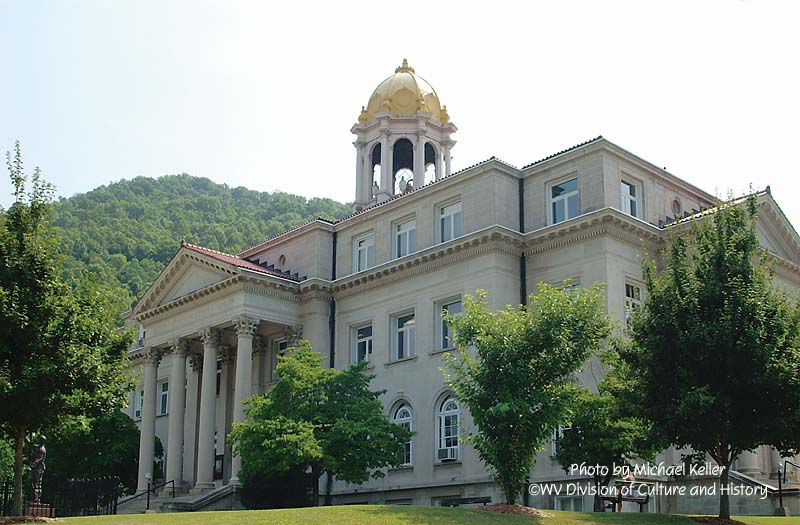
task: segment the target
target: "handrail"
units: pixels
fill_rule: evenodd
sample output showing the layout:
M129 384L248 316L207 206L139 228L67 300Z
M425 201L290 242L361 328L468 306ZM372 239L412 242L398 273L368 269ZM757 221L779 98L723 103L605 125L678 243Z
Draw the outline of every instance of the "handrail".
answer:
M800 468L800 466L788 460L784 460L783 465L782 464L783 469L782 476L779 470L778 477L778 481L779 503L779 507L783 508L783 485L786 481L786 470L787 464L790 464L796 468Z
M175 498L175 484L174 480L169 480L159 484L153 483L148 482L148 488L144 491L126 498L117 502L117 506L128 502L136 499L145 495L147 495L147 508L149 511L149 496L151 492L155 495L155 491L160 488L169 484L172 484L172 497Z

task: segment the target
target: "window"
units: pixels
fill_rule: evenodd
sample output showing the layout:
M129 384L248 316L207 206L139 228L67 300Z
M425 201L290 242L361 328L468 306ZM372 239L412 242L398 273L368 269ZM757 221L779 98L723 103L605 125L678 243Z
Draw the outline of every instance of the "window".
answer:
M395 255L399 258L407 255L416 251L416 224L414 219L397 224L395 227Z
M569 278L571 279L566 279L560 283L560 288L563 293L568 294L572 294L580 290L580 280L573 278Z
M216 368L216 396L220 396L221 392L222 374L222 361L217 359Z
M394 345L394 359L398 360L415 356L415 314L411 313L396 317Z
M392 419L393 423L400 425L410 431L413 431L413 411L408 403L402 403L395 411ZM411 439L403 444L403 450L401 454L401 459L400 464L403 466L410 466L412 463L412 441Z
M168 413L169 393L169 386L168 382L164 382L159 384L158 390L159 398L159 402L158 415L165 415Z
M441 306L438 310L439 324L439 335L437 345L437 349L442 350L453 348L453 344L451 340L453 334L451 328L445 321L442 313L446 312L452 315L459 315L462 311L462 304L460 298L459 300L451 301L441 304Z
M625 282L625 324L628 324L634 312L640 309L642 301L642 295L640 286L637 285L630 282Z
M355 358L356 362L367 361L372 361L373 340L372 325L368 325L356 328L355 329Z
M142 415L144 395L144 389L139 391L135 392L134 401L134 419L137 420L141 419Z
M354 271L359 272L372 267L375 263L375 243L374 234L370 234L359 239L356 239L354 245Z
M439 209L439 234L440 242L446 242L461 236L461 213L462 207L461 202L457 202Z
M556 224L575 217L579 215L579 202L578 181L577 177L564 182L551 186L551 223Z
M639 217L639 209L637 191L636 186L623 180L621 183L621 208L623 212L635 217Z
M270 377L273 382L278 380L277 366L278 362L278 356L284 356L288 347L288 341L283 340L281 341L276 341L273 346Z
M460 408L456 400L452 397L448 397L440 404L438 415L438 440L437 461L451 461L459 459L459 438Z

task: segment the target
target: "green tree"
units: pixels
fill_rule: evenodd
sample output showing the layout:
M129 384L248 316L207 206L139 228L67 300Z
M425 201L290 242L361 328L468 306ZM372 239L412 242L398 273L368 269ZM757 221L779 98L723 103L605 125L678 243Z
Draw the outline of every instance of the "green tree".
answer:
M620 347L620 364L615 370L631 409L652 423L653 440L709 455L721 468L720 485L727 486L732 462L742 453L766 443L787 454L798 450L800 401L800 314L796 305L774 286L765 253L759 249L756 197L752 196L743 202L722 204L711 217L698 222L690 232L672 234L664 254L665 263L662 272L651 259L643 265L648 297L642 310L631 319L631 344ZM721 491L719 517L727 519L730 515L728 493Z
M609 335L609 323L601 308L602 288L597 284L589 289L568 292L540 282L540 294L530 296L530 306L522 306L518 309L509 306L497 312L490 311L483 290L476 291L477 298L466 297L464 314L445 317L454 329L457 351L446 356L445 375L459 400L467 406L477 428L465 438L475 447L480 458L487 464L509 503L513 504L534 461L536 452L542 450L559 424L563 422L570 399L575 389L573 375L600 346L602 340Z
M132 493L136 490L139 438L139 431L132 419L120 411L115 410L108 414L90 420L78 419L68 422L48 439L47 474L47 482L52 486L58 487L67 479L110 477L119 477L124 487Z
M6 154L15 201L0 217L0 429L15 441L15 479L14 510L19 514L22 510L23 445L28 434L49 430L69 416L100 415L123 403L127 386L122 374L125 353L130 342L130 336L115 329L114 315L108 311L109 297L89 283L72 290L61 278L57 239L49 222L52 187L41 178L38 168L33 172L28 189L20 147L17 142L14 155Z
M566 424L568 428L563 431L556 441L556 459L568 473L571 466L583 463L587 465L606 467L605 473L597 469L593 475L593 481L596 491L594 502L594 512L604 512L604 507L600 495L600 489L608 485L612 478L615 466L632 466L632 460L637 459L652 460L658 449L649 438L649 427L647 421L625 414L623 410L624 404L609 391L605 384L601 383L598 393L582 388L576 395L569 409L569 414Z
M324 473L343 481L357 484L385 475L379 469L397 465L405 442L411 439L411 433L403 427L390 422L384 414L379 397L384 391L371 391L368 386L373 376L365 373L366 362L355 365L346 370L322 369L322 358L312 350L308 341L301 341L298 347L279 359L277 370L279 379L268 393L250 399L245 421L234 426L231 437L235 452L242 455L242 475L244 483L259 476L309 470L311 475L314 505L318 502L319 477Z

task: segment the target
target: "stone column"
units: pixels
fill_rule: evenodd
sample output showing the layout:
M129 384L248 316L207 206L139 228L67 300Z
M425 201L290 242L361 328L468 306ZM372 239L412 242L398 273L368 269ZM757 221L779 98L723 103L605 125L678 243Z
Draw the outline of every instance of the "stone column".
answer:
M779 474L782 470L780 466L782 464L783 460L780 455L780 453L777 449L773 447L769 447L770 457L770 479L777 479Z
M230 466L230 457L227 436L232 420L231 414L233 402L232 391L232 371L236 358L236 354L232 348L228 346L220 346L220 391L218 401L218 410L221 409L221 413L217 412L216 455L223 455L223 484L227 476Z
M745 451L740 454L737 459L737 470L741 473L750 476L758 475L761 471L760 466L759 467L758 449L754 451Z
M413 167L414 177L413 187L416 189L422 187L424 184L425 173L424 162L424 150L425 138L424 134L420 132L417 137L417 140L414 149Z
M144 395L141 420L137 492L146 492L148 485L147 480L148 474L152 481L154 456L157 385L157 372L161 354L158 349L149 348L145 351L143 378L143 387Z
M357 140L353 143L357 151L356 168L356 180L355 203L358 204L366 201L365 196L366 196L364 170L363 154L364 148L362 142Z
M182 480L182 471L184 446L184 412L186 396L186 362L188 351L188 341L184 339L177 339L173 342L172 351L172 366L169 387L170 391L168 424L168 441L166 481L174 480L179 487Z
M257 395L262 393L263 389L262 389L264 374L263 370L266 356L266 341L265 336L255 335L253 341L253 359L251 375L252 375L251 384L251 395Z
M186 402L184 433L183 479L193 485L195 481L197 454L198 405L200 384L200 373L202 370L202 364L203 356L198 354L191 354L189 358L191 369L187 377Z
M252 374L253 337L258 325L258 320L246 317L240 317L234 321L237 334L237 348L233 418L233 424L244 421L244 402L251 396ZM241 466L241 456L232 454L230 484L241 484L238 476Z
M450 176L451 172L451 147L450 143L445 145L444 154L445 164L444 177Z
M392 166L390 166L391 159L389 153L388 130L382 130L381 141L381 179L379 192L377 196L377 202L383 202L393 195L394 190L392 183Z
M199 491L214 489L214 482L213 478L215 457L214 440L216 417L216 378L217 360L219 348L219 334L217 330L208 328L201 333L204 348L203 357L203 371L202 378L198 442L197 479L194 490Z

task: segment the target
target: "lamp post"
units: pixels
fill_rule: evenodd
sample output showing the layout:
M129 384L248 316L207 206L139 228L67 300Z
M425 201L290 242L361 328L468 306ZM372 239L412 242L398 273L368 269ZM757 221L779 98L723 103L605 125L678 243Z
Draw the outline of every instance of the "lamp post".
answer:
M151 479L151 473L147 472L145 476L147 483L146 507L146 510L149 511L150 509L150 501Z

